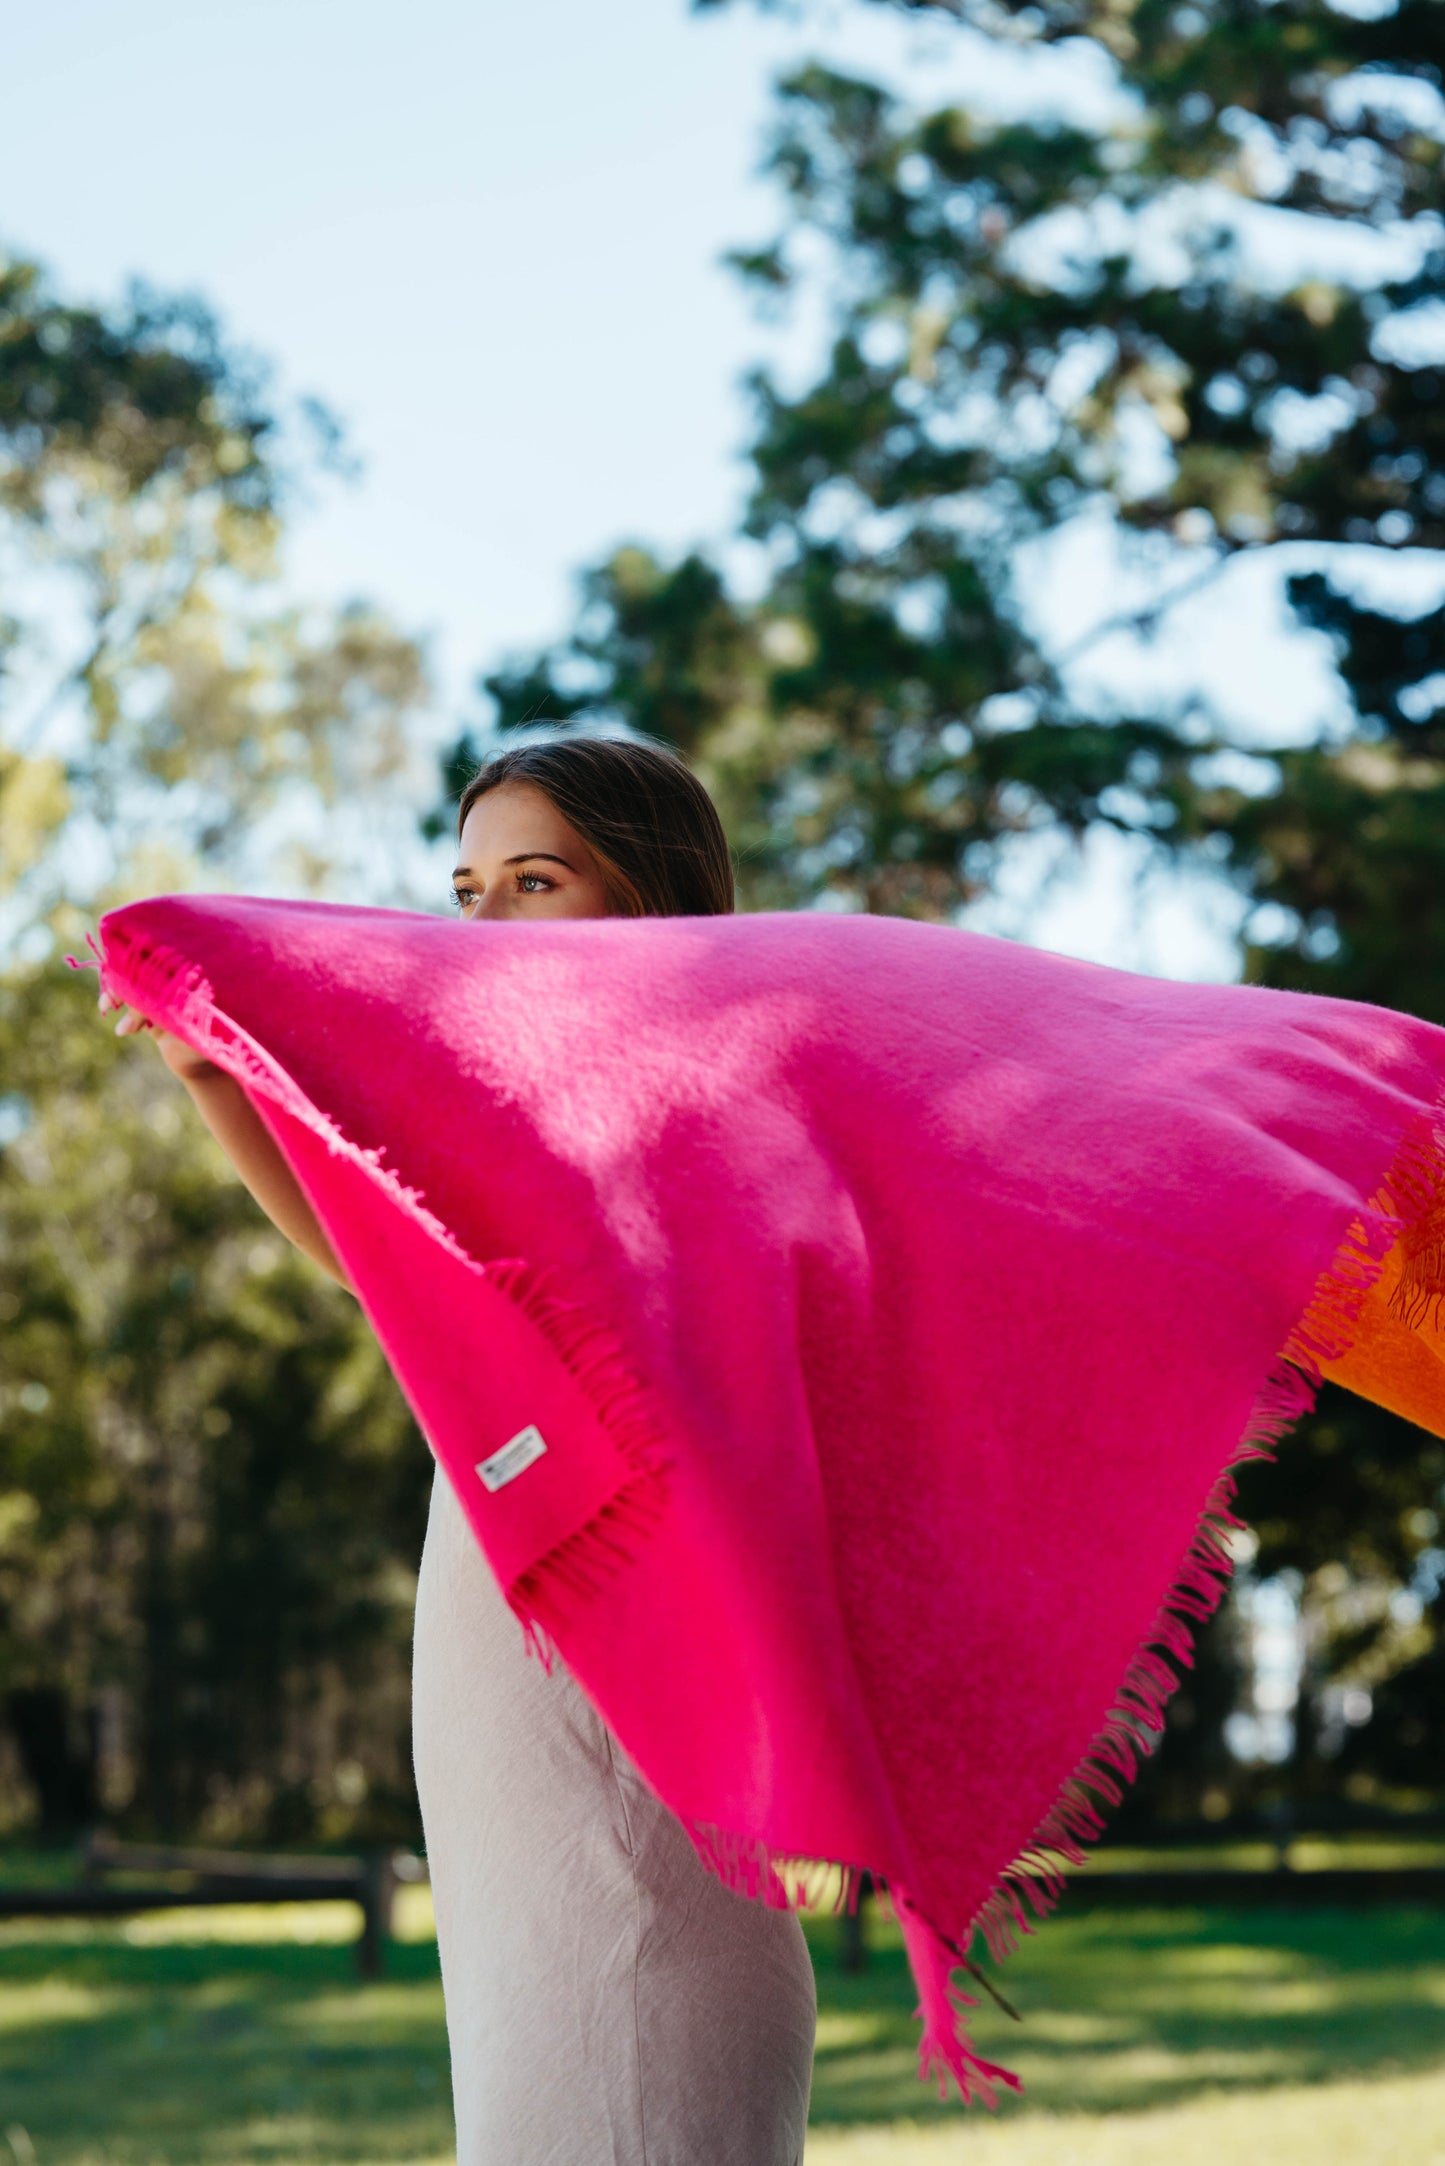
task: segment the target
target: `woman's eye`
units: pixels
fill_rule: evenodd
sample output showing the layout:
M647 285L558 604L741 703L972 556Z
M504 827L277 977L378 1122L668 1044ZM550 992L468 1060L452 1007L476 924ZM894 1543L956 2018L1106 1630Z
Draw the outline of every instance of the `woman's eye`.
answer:
M557 883L541 873L521 871L516 874L517 893L526 894L540 894L552 891ZM475 906L480 899L476 890L459 888L454 885L450 890L451 902L456 909L464 913Z

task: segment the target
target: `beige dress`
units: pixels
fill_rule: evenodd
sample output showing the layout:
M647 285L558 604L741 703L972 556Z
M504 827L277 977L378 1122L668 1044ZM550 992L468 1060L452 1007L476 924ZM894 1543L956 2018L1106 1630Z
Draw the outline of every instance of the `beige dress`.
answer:
M434 1485L417 1598L413 1695L415 1765L435 1903L452 2070L459 2166L797 2166L802 2157L816 2014L813 1974L798 1919L732 1895L703 1868L676 1819L654 1798L560 1662L549 1677L531 1656L442 1474Z

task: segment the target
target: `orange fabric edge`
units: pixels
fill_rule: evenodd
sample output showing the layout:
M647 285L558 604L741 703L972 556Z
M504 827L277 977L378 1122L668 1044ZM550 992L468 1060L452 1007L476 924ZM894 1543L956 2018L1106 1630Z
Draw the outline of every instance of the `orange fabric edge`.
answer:
M1412 1306L1425 1309L1413 1326L1402 1319L1402 1279L1406 1266L1405 1244L1397 1241L1386 1257L1379 1279L1368 1293L1357 1318L1353 1342L1345 1355L1319 1363L1323 1376L1436 1435L1445 1438L1445 1337L1439 1300Z

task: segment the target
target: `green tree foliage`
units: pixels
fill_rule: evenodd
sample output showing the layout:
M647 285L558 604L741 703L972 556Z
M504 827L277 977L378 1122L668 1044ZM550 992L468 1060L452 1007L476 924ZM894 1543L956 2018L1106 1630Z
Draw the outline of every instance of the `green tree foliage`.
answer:
M779 236L733 260L769 311L803 299L828 329L808 379L753 377L752 493L744 532L766 574L743 592L701 553L670 564L633 545L586 575L577 625L559 645L486 680L497 727L609 715L679 744L718 792L738 845L747 899L955 916L987 891L1020 836L1114 828L1145 862L1203 869L1238 895L1246 975L1262 982L1373 999L1445 1023L1445 614L1360 600L1349 550L1380 563L1445 539L1445 343L1433 314L1445 296L1445 11L1429 0L1358 9L1305 0L950 0L908 9L958 41L946 74L957 85L984 38L1037 62L1054 46L1114 92L1102 118L1000 118L978 98L915 102L818 62L780 84L769 164L785 208ZM1319 1695L1351 1676L1399 1696L1444 1632L1434 1528L1445 1470L1433 1439L1332 1394L1274 1470L1251 1469L1244 1496L1264 1535L1259 1568L1303 1573ZM1262 750L1195 688L1154 713L1082 691L1081 661L1049 631L1058 539L1083 518L1107 521L1108 545L1151 596L1120 623L1167 642L1177 606L1250 558L1281 581L1302 625L1332 642L1347 725L1298 750ZM1416 1756L1437 1783L1445 1718L1437 1697ZM1304 1756L1336 1749L1338 1724L1303 1723ZM1374 1758L1402 1781L1399 1727ZM1349 1744L1352 1765L1369 1766L1372 1726Z
M34 264L0 260L0 894L8 933L45 923L64 898L89 901L103 891L240 863L247 835L304 787L322 804L385 792L406 764L405 723L427 696L420 652L373 610L358 606L328 618L299 611L279 594L275 579L283 515L313 446L284 431L264 401L261 371L232 357L202 306L138 293L114 315L63 304ZM319 409L305 409L306 437L332 443L331 426ZM321 868L303 859L292 871L315 878Z
M294 882L325 878L328 834L312 824L304 853L257 849L269 818L393 788L426 679L417 648L368 608L317 618L291 606L274 578L285 513L310 456L278 423L258 371L235 359L202 309L141 294L113 313L67 306L32 264L0 267L0 589L5 641L0 689L0 1817L59 1827L108 1810L143 1828L284 1836L411 1823L406 1712L410 1607L430 1463L353 1303L291 1254L238 1188L173 1082L144 1044L119 1046L93 1012L93 984L62 967L98 909L140 889L282 870Z
M88 1777L75 1796L150 1828L291 1836L349 1822L368 1779L372 1814L407 1823L407 1644L425 1497L425 1453L351 1300L303 1263L257 1214L155 1056L123 1051L103 1032L69 974L49 969L12 977L0 990L0 1035L8 1091L34 1114L0 1156L0 1231L6 1259L0 1309L0 1677L24 1771L42 1788L44 1711L63 1706Z

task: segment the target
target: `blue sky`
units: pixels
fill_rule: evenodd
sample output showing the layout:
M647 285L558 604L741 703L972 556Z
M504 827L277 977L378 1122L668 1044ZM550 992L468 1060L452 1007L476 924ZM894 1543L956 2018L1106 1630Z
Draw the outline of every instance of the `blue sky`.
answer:
M768 231L769 194L753 177L770 75L800 40L744 5L719 17L691 18L683 0L525 0L412 0L404 10L372 0L185 0L49 0L7 24L8 111L0 140L0 239L42 256L68 291L103 298L133 273L208 296L235 337L274 358L287 388L320 394L343 418L366 469L360 488L334 492L298 529L291 559L295 584L320 595L368 594L432 637L444 682L455 688L478 663L561 628L573 568L624 535L677 543L724 529L739 489L737 379L759 343L744 297L716 261L723 249ZM857 7L853 48L900 49L898 27Z
M742 490L740 375L768 342L720 254L772 231L775 202L756 172L774 75L816 49L905 83L917 67L958 87L1019 111L1049 90L1096 112L1111 93L1098 72L1045 52L1031 65L951 26L943 32L849 0L802 31L747 4L698 18L683 0L633 0L610 10L591 0L412 0L408 9L344 0L49 0L6 25L10 91L0 145L0 242L47 259L66 291L101 300L134 275L207 296L235 338L273 358L287 389L320 394L342 418L365 467L360 487L334 491L297 528L289 573L303 593L374 598L431 637L444 686L454 695L478 665L562 628L575 569L623 537L676 545L725 532Z

